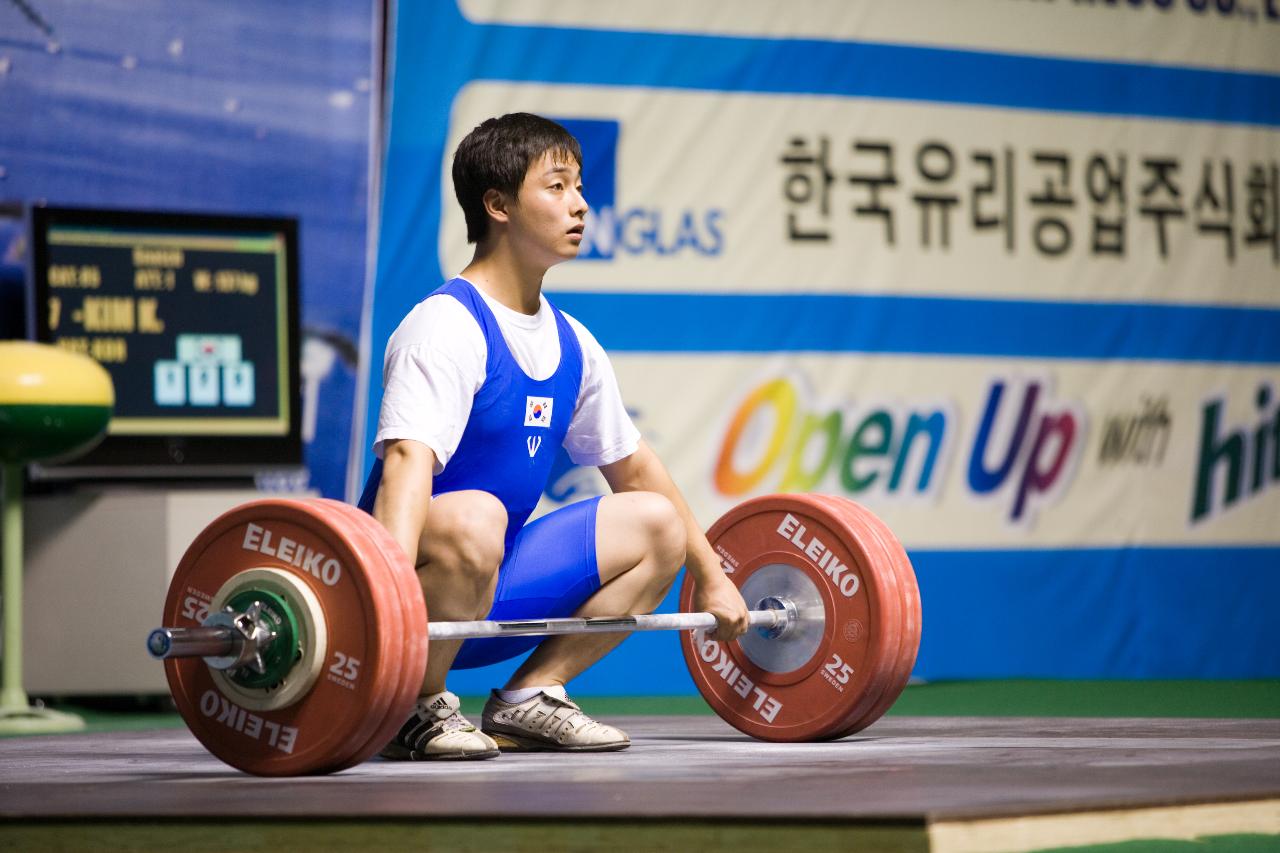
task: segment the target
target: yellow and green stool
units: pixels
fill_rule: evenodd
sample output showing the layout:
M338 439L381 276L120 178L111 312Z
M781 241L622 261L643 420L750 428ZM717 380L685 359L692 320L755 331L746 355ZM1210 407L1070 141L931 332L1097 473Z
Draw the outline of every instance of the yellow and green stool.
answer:
M3 670L0 676L0 734L69 732L85 727L81 719L73 715L31 706L23 685L22 613L23 499L23 473L26 463L71 458L91 448L104 434L114 406L114 391L109 374L95 360L51 346L21 341L0 341L0 466L3 476Z

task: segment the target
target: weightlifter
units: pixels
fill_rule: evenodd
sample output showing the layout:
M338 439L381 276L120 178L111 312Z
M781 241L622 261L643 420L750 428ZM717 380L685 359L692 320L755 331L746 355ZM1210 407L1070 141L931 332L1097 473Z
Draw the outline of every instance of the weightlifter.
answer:
M684 564L695 581L694 609L714 613L720 639L736 638L748 628L747 608L664 466L633 425L623 405L613 369L601 346L582 324L553 307L542 293L543 276L552 265L577 257L588 207L581 182L582 155L578 141L557 123L523 112L486 120L463 139L453 157L452 176L475 255L467 267L413 308L388 341L384 365L384 393L374 448L377 459L359 504L382 522L415 563L432 620L512 619L575 616L617 616L654 610ZM416 709L382 755L397 759L482 759L510 750L608 751L629 747L627 733L589 718L566 694L565 685L621 642L622 634L433 641ZM562 445L576 464L598 466L613 494L569 505L527 524ZM482 666L517 656L536 645L530 657L487 699L479 731L460 714L458 698L445 687L449 670Z

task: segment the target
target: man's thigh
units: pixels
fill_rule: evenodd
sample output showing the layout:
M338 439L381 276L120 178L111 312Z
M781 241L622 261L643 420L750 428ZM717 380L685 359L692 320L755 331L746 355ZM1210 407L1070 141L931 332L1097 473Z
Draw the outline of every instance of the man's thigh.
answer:
M494 620L557 618L570 616L602 586L597 558L597 510L601 499L594 498L572 504L527 524L517 536L500 569L495 600L487 618ZM465 640L454 663L453 669L474 668L512 658L532 648L542 641L542 636Z
M476 490L462 490L433 495L424 528L419 540L417 565L421 566L439 558L441 551L466 547L495 552L494 562L498 562L505 536L506 509L498 498L487 492Z
M616 493L602 498L597 519L597 556L601 582L606 583L639 565L642 561L683 548L687 536L683 521L669 500L658 493L638 491Z

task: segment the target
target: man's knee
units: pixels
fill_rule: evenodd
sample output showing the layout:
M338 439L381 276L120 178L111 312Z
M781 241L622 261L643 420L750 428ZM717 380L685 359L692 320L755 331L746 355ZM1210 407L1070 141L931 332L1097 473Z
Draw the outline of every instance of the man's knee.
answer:
M489 493L478 491L445 494L433 502L420 551L427 564L475 577L478 581L487 582L496 572L504 557L504 543L508 517L501 501Z
M655 493L636 493L637 500L633 516L649 544L649 550L656 575L667 581L673 579L685 560L686 555L687 535L682 518L671 502L663 496Z

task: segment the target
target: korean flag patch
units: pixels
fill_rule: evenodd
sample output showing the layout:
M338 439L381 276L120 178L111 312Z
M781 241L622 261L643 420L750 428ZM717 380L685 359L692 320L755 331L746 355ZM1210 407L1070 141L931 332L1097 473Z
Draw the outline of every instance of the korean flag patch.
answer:
M542 427L549 428L551 424L553 402L553 398L526 396L526 412L524 424L527 427Z

